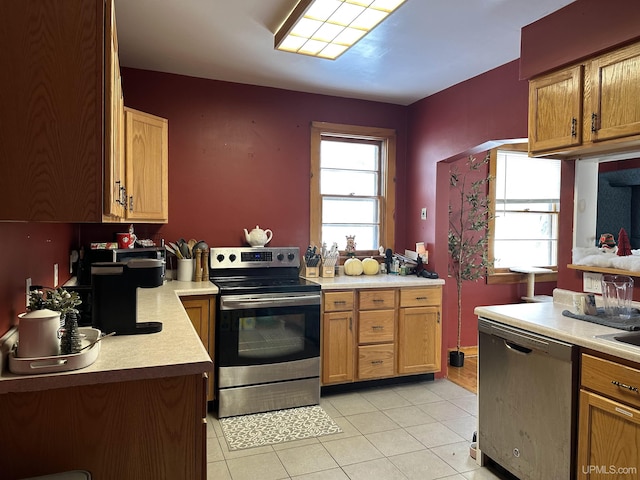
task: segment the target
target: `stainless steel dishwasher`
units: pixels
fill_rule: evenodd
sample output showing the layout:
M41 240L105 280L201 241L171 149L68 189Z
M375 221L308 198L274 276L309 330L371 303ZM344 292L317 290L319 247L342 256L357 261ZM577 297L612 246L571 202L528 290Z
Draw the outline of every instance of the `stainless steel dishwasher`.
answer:
M479 318L479 357L478 398L479 406L478 429L478 447L482 455L481 463L486 464L490 459L522 480L575 479L574 469L576 422L575 410L577 395L577 349L572 345L486 319Z

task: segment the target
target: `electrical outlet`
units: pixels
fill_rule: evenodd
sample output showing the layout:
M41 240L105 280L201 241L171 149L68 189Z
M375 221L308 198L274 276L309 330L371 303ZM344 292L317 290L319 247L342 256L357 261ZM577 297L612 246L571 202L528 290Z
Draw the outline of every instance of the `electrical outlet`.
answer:
M30 291L32 284L32 280L31 278L27 278L26 281L26 306L30 305L29 304L29 297Z
M55 263L53 269L53 287L56 288L58 287L58 281L59 267L57 263Z
M583 291L589 293L602 294L601 284L602 274L589 272L583 272Z
M426 220L427 216L427 211L426 207L421 209L421 220Z

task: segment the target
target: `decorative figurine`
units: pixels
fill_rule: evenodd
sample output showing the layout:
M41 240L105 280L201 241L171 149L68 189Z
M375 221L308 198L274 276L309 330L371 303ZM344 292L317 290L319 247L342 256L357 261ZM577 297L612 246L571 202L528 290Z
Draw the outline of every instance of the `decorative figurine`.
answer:
M356 246L355 239L355 235L347 235L346 237L347 243L345 248L345 252L347 256L347 257L351 257L355 256Z

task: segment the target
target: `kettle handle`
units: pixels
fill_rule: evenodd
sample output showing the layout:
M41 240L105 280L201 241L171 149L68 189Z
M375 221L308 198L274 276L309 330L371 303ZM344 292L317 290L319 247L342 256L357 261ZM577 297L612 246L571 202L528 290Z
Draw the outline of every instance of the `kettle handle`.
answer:
M270 229L266 229L264 232L267 236L267 238L265 242L265 244L270 242L269 241L272 239L272 231Z

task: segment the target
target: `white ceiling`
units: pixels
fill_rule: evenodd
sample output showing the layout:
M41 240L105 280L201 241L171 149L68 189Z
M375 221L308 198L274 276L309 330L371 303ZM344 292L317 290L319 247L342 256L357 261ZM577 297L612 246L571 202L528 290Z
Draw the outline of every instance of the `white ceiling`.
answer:
M334 61L303 56L274 50L273 35L299 0L115 0L120 61L123 66L233 82L407 105L520 57L520 29L572 2L574 0L409 0L353 48Z

